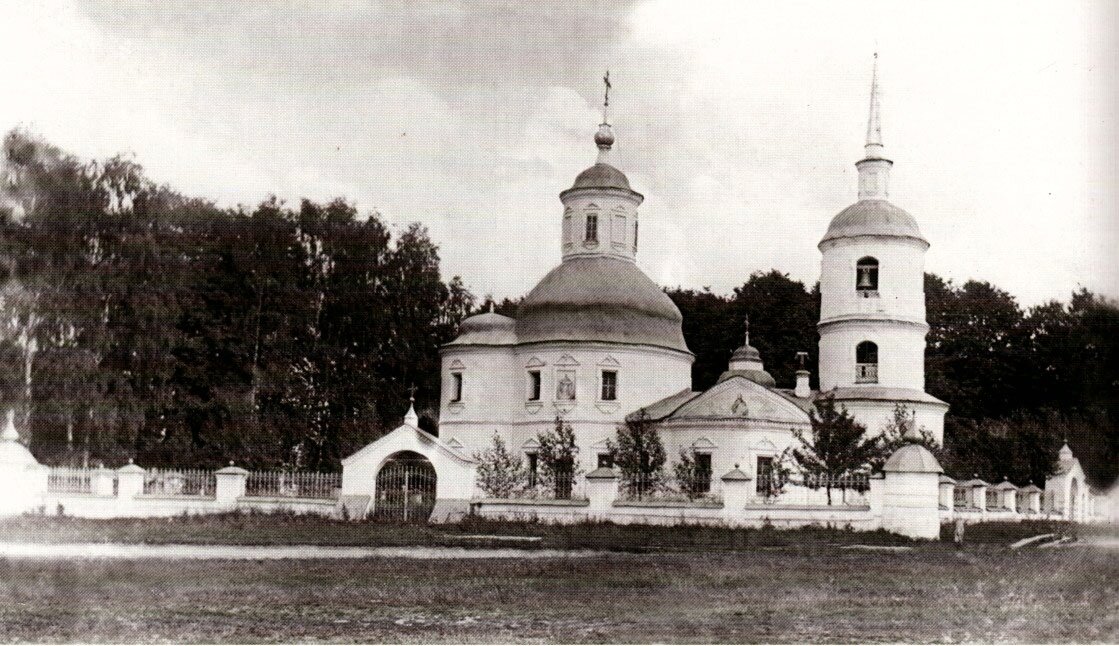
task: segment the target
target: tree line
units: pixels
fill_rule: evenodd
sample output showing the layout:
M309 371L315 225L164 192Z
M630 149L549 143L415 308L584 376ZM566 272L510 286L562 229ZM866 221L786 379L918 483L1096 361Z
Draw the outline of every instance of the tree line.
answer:
M351 203L302 201L296 208L271 198L254 208L221 209L206 201L187 198L146 178L140 165L120 156L103 162L84 162L26 133L15 130L4 139L5 202L0 207L0 281L4 315L0 332L0 397L12 409L36 456L45 463L119 464L132 457L145 466L218 466L233 460L244 466L330 470L345 456L399 421L412 386L427 426L433 427L439 370L438 346L451 339L474 299L458 279L442 280L436 246L422 227L414 224L395 233L377 212L361 217Z

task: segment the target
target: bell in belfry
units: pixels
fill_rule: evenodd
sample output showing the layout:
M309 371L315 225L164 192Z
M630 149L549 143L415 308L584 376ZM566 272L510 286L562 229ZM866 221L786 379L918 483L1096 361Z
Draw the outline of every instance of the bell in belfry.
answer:
M870 273L869 269L863 268L859 273L858 288L868 289L873 287L873 284L871 280Z

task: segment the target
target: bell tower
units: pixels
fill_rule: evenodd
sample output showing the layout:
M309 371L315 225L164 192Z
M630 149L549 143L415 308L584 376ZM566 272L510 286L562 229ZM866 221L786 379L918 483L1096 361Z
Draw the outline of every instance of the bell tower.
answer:
M821 391L830 391L872 434L880 431L898 403L918 413L918 424L930 430L940 441L946 404L924 392L924 355L927 330L924 293L924 258L929 245L912 216L888 201L889 176L893 162L885 156L882 134L877 52L872 75L867 133L864 157L855 164L858 171L858 201L835 216L818 247L822 254L820 286L821 302L819 371Z

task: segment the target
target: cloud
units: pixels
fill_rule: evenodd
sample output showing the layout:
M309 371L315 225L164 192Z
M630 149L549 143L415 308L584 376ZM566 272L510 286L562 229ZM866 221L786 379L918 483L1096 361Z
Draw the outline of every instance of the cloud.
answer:
M461 273L476 292L519 296L559 260L560 193L595 156L591 138L600 116L602 70L611 68L617 162L643 194L641 266L660 283L728 290L756 271L776 267L811 285L820 271L816 244L833 215L855 199L855 170L865 128L870 55L877 39L881 52L887 152L895 159L892 198L915 215L932 244L927 269L956 279L987 278L1030 303L1065 295L1079 284L1118 295L1115 153L1101 143L1114 140L1114 5L1064 2L912 5L882 2L761 4L734 2L435 3L325 2L269 5L236 3L58 2L0 7L0 53L10 70L0 127L24 123L66 149L91 158L132 150L154 178L227 205L255 203L272 192L290 200L344 196L397 222L423 221L441 245L446 273Z

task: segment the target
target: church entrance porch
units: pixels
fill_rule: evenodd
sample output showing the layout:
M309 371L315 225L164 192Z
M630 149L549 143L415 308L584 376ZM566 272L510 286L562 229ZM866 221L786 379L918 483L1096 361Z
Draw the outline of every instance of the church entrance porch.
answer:
M421 454L411 451L402 451L389 456L377 474L375 488L376 496L373 512L374 517L380 520L390 520L427 522L435 505L437 477L435 468L429 460Z

